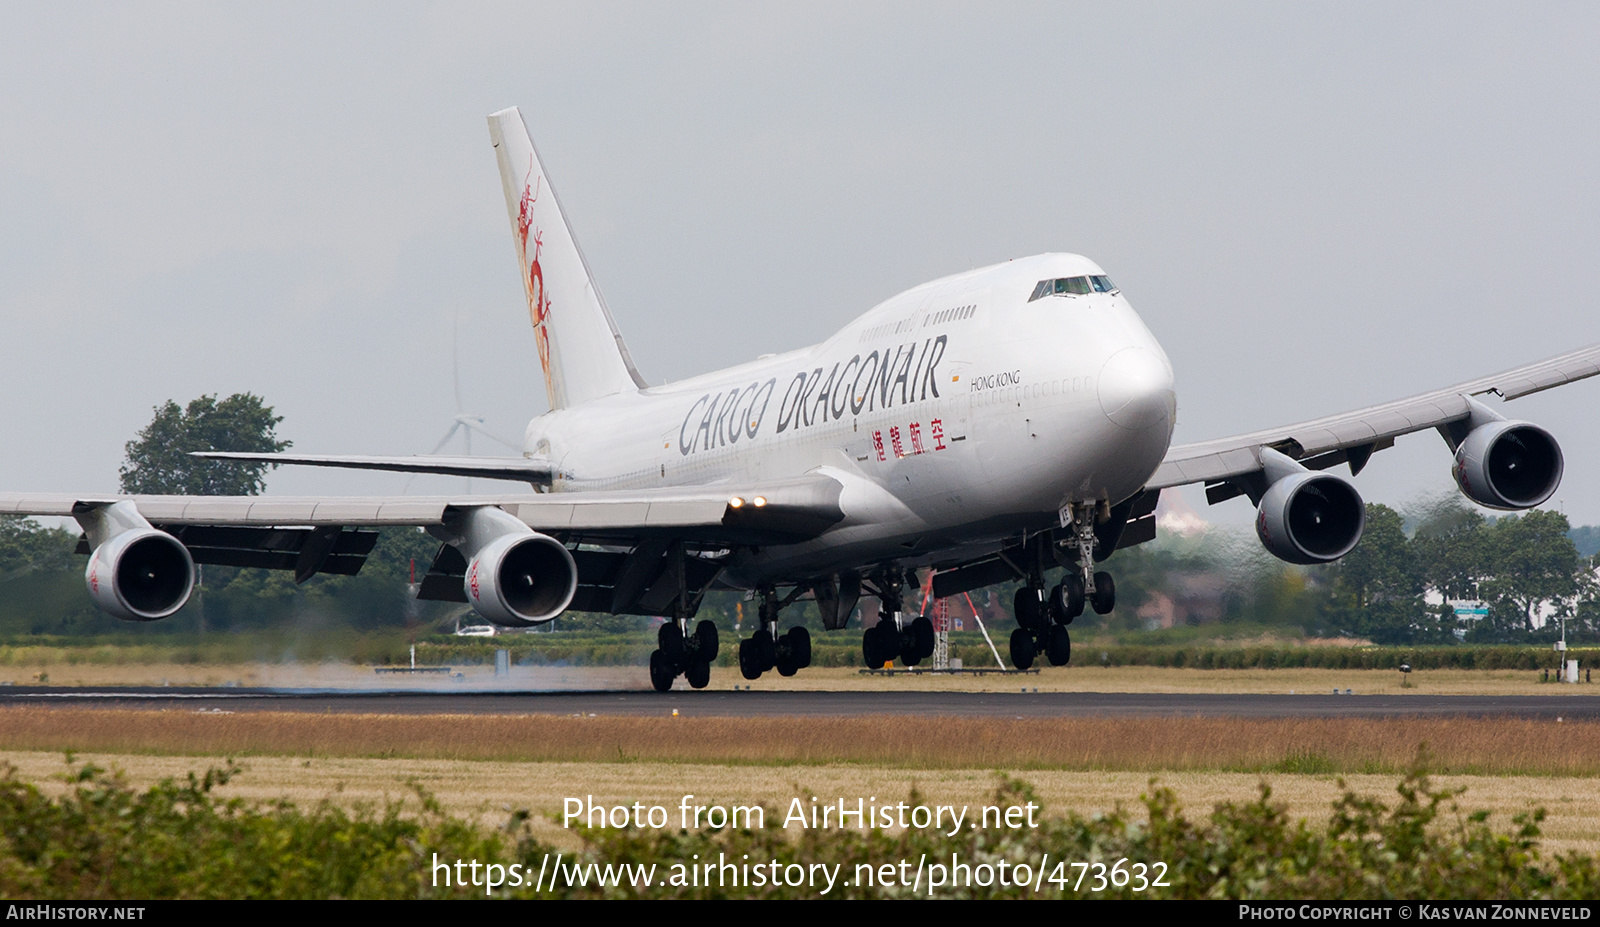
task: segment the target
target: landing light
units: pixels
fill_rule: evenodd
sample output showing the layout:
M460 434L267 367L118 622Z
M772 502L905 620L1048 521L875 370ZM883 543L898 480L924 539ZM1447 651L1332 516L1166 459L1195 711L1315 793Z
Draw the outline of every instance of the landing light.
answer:
M738 496L734 496L729 499L729 506L736 509L741 508L744 504L744 500Z
M763 496L759 496L754 497L753 502L756 507L764 507L767 503L767 499Z

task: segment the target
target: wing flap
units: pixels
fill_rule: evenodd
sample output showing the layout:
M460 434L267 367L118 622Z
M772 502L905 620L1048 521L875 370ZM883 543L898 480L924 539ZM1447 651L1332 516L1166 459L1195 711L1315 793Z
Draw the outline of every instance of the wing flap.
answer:
M212 459L276 465L294 465L416 473L509 480L547 486L553 478L553 467L548 459L533 457L479 457L424 455L403 456L270 454L242 452L194 452L191 456Z

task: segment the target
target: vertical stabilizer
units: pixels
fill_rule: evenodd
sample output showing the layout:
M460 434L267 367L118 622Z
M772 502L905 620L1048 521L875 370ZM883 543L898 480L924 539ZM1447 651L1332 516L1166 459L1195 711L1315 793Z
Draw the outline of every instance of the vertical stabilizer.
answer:
M488 116L491 139L494 144L550 407L557 410L644 386L597 288L539 159L519 110L513 107Z

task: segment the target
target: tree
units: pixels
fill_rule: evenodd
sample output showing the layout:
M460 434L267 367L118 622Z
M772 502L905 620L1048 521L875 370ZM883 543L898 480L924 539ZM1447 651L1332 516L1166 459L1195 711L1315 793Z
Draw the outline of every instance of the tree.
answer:
M0 517L0 582L34 571L69 572L77 569L72 555L77 540L75 535L61 528L46 528L31 518L7 515Z
M1507 640L1528 634L1544 623L1546 608L1552 609L1551 617L1568 614L1573 600L1577 597L1586 568L1568 535L1571 526L1563 513L1538 509L1519 516L1503 517L1486 531L1491 576L1479 584L1483 598L1490 603L1491 629ZM1555 623L1551 622L1544 636L1553 639Z
M1367 504L1366 527L1358 546L1330 570L1333 578L1328 617L1342 633L1369 638L1378 643L1421 643L1442 637L1437 615L1429 611L1423 599L1424 583L1415 548L1405 535L1400 514L1382 504Z
M1493 571L1488 548L1489 525L1481 513L1463 503L1458 495L1453 493L1431 506L1424 514L1417 527L1413 543L1425 583L1436 589L1448 600L1471 600L1480 598L1479 583Z
M203 459L190 456L190 452L211 450L268 453L280 452L291 446L291 442L277 440L275 430L282 418L251 393L236 393L218 402L215 394L199 396L182 409L171 400L155 408L152 422L126 445L126 461L120 471L122 492L135 494L258 495L264 488L264 471L268 465Z

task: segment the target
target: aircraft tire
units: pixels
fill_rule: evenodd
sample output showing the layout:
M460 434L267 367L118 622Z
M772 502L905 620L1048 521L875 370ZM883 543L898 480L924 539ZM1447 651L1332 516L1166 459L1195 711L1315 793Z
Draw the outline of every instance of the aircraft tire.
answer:
M1057 624L1068 625L1083 612L1086 598L1082 576L1069 569L1062 582L1056 589L1057 593L1052 596L1052 603L1055 607L1055 616Z
M751 638L753 654L755 659L755 664L763 672L774 668L776 664L776 644L770 631L766 628L760 628Z
M808 667L811 663L811 641L808 629L798 626L790 629L786 634L791 660L794 664L796 670Z
M1094 575L1094 592L1092 598L1092 603L1095 613L1103 615L1110 613L1115 608L1115 587L1113 579L1108 572L1099 572Z
M1040 621L1042 608L1038 590L1028 586L1023 586L1017 590L1013 602L1013 614L1017 623L1021 628L1030 629L1036 626Z
M685 646L684 637L681 629L674 620L669 619L660 628L658 635L658 642L663 658L669 666L675 668L684 665Z
M1009 645L1009 650L1012 663L1015 669L1026 670L1032 667L1036 654L1035 646L1031 633L1023 628L1018 628L1012 632Z
M922 614L911 625L915 651L920 660L932 657L936 642L935 631L930 617Z
M1058 625L1047 631L1046 654L1049 663L1053 666L1064 666L1070 661L1071 650L1070 635L1065 627Z
M703 660L696 660L687 667L684 674L686 680L693 689L703 689L709 684L711 671L710 662Z
M892 624L886 624L880 619L880 623L866 629L863 633L863 658L868 669L879 669L892 658L892 653L886 657L882 631L887 627L892 629Z
M649 668L650 679L654 689L659 692L665 692L670 690L676 675L667 664L661 650L656 648L651 654Z
M746 680L756 680L761 676L763 671L757 664L752 638L739 641L739 663L741 674Z
M715 661L720 647L718 631L714 623L709 620L702 620L697 624L694 635L696 644L696 658L709 663Z
M787 677L791 677L795 675L800 668L792 659L788 657L778 659L776 667L781 676Z

